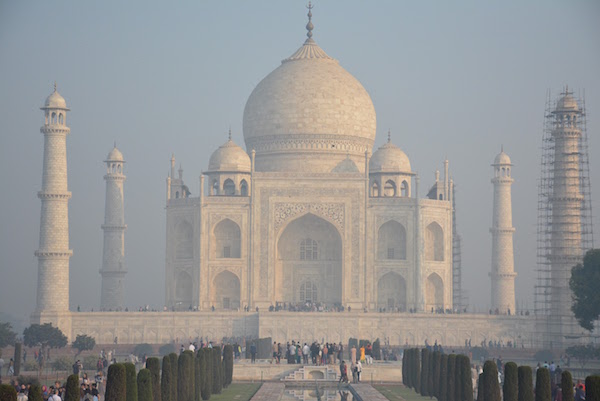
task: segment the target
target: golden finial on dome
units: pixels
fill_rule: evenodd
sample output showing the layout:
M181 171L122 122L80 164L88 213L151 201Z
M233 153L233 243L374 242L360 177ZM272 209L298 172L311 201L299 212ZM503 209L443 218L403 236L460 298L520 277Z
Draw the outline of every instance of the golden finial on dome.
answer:
M55 80L54 82L54 92L58 91L57 90L57 84Z
M229 127L228 138L230 142L232 139L231 127Z
M310 1L309 2L307 7L309 11L308 11L307 17L308 15L308 22L306 26L307 31L307 37L310 39L312 36L312 31L314 28L314 26L311 21L312 17L312 9L313 7Z
M388 129L388 143L391 143L391 129Z

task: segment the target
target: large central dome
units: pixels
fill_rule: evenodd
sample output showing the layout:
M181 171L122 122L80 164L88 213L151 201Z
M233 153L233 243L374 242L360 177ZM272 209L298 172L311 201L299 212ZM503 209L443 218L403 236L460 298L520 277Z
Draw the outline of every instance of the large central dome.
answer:
M329 172L340 162L350 156L364 172L364 153L372 148L376 131L376 114L370 97L361 83L324 52L312 39L312 24L309 20L309 37L302 47L262 80L252 92L245 106L243 122L243 130L247 151L256 150L256 171L298 171Z

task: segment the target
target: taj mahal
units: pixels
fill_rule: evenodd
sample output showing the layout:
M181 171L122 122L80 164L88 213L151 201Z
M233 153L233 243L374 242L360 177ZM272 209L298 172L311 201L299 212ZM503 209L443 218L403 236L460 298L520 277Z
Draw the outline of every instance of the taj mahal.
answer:
M501 340L530 346L548 339L539 337L546 324L545 317L516 316L511 194L512 162L503 150L491 161L490 176L494 191L494 214L491 220L492 262L490 271L492 304L499 314L455 313L453 273L453 183L447 159L442 172L433 170L424 178L412 171L408 155L388 136L386 144L375 150L376 112L371 98L360 82L315 43L310 9L305 42L257 85L246 102L243 118L244 148L230 138L213 153L200 177L200 193L193 197L173 156L166 184L165 312L123 312L125 265L125 157L116 146L105 159L106 200L100 312L70 312L68 294L43 291L49 281L68 287L69 276L68 203L66 148L68 106L56 89L42 107L45 119L41 130L45 137L43 182L39 197L42 203L37 304L31 322L50 322L60 327L71 341L79 334L93 335L97 343L112 343L117 336L120 343L164 343L196 337L269 337L282 342L286 339L344 341L349 337L388 339L391 344L419 344L427 340L455 346L470 338L476 344L486 340ZM329 312L306 312L272 311L277 305L317 305Z

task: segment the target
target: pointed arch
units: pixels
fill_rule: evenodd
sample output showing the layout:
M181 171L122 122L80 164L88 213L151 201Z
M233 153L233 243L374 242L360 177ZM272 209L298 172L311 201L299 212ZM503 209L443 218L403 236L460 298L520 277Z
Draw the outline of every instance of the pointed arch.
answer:
M238 224L229 219L224 219L214 226L212 238L213 248L212 256L213 254L215 258L241 258L241 231Z
M182 221L177 224L175 231L175 259L193 259L193 228L191 224L187 221Z
M240 287L241 289L240 281L237 275L228 270L224 270L213 278L213 284L211 287L211 305L218 309L228 309L237 310L240 306Z
M431 273L428 277L426 283L426 311L429 311L432 307L435 311L438 308L444 308L444 290L443 281L440 276L436 273Z
M401 197L410 197L410 191L408 182L405 180L403 180L401 184Z
M374 181L371 188L371 196L374 197L379 197L380 195L379 185L378 185L377 181Z
M402 276L394 272L388 272L379 279L377 289L378 309L384 308L388 310L393 310L397 308L401 311L406 310L406 303L407 297L406 286L406 282Z
M377 259L382 260L405 260L407 247L406 243L407 239L406 230L402 224L394 220L391 220L381 225L378 231L377 246Z
M229 178L224 181L223 186L223 195L227 196L231 196L235 195L235 184L232 179L229 179Z
M192 279L189 273L183 271L179 271L176 276L175 287L175 302L183 309L187 308L188 306L192 305L192 289L193 291L192 283Z
M240 195L243 196L248 196L248 185L246 180L244 179L242 179L240 183Z
M396 188L397 190L396 185L394 181L392 180L387 180L384 187L384 191L383 195L386 197L395 197L397 193Z
M432 222L427 226L425 234L425 260L432 261L444 261L444 235L443 230L440 225L436 222Z

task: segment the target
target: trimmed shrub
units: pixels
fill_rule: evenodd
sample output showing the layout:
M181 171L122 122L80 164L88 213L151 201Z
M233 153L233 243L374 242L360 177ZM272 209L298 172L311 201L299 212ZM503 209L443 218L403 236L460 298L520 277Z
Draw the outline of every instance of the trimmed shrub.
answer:
M438 395L438 401L446 401L447 389L447 377L448 355L442 353L440 361L440 371L439 382L440 380Z
M197 356L201 353L199 352L195 354L194 363L195 367L194 370L194 401L200 401L201 399L201 389L202 385L201 383L202 379L201 372L200 360Z
M223 383L223 387L226 388L232 383L233 369L234 360L233 353L233 347L230 345L225 345L223 352L223 370L224 374Z
M454 385L455 389L455 393L454 400L457 401L462 401L462 359L463 355L459 354L455 356L455 381Z
M380 341L378 337L373 343L372 346L372 350L371 352L373 359L378 360L380 360L380 354L381 356L380 347Z
M498 380L498 372L496 363L490 360L485 362L483 370L483 385L484 389L483 394L483 401L501 401L500 388Z
M161 401L171 401L172 376L171 361L169 355L163 356L162 365L162 372L160 385Z
M213 377L212 390L212 394L220 394L222 390L222 377L221 354L221 347L215 347L212 349L213 365L212 369Z
M433 379L434 371L434 363L433 352L429 352L428 355L428 365L427 386L427 391L429 396L432 397L434 396L434 383L433 385L434 377Z
M456 392L455 386L456 380L456 356L457 355L453 354L448 355L447 368L446 396L445 401L455 401ZM460 400L456 400L457 401L462 401Z
M413 387L417 393L420 391L421 367L420 352L418 348L415 348L413 352L412 374L413 376Z
M154 353L152 345L146 343L142 343L135 346L133 353L135 355L141 358L145 355L148 356L148 355L152 355Z
M505 364L504 376L503 393L503 401L518 401L518 369L517 365L513 362L509 362Z
M428 386L429 366L429 351L426 347L421 350L421 373L420 371L421 376L419 393L423 396L429 396Z
M121 401L126 400L126 369L124 365L117 363L118 364L113 364L108 367L107 381L106 388L105 397L105 401Z
M408 387L408 384L406 378L406 362L407 350L405 350L403 351L402 362L402 383L406 386Z
M461 396L460 401L473 401L473 388L471 372L471 362L469 358L465 355L461 355L460 362L460 382L456 385L461 387Z
M438 351L434 351L432 354L432 362L433 370L432 374L433 378L433 391L432 396L439 398L440 375L441 353Z
M146 367L150 372L151 376L152 390L152 397L153 401L161 401L160 371L160 363L159 359L155 357L151 357L146 360ZM139 372L138 374L138 383L139 381Z
M477 401L483 401L484 391L484 386L483 373L482 373L478 375L478 384Z
M146 368L147 369L142 369L138 372L137 379L137 387L138 401L153 401L153 393L152 374L150 370Z
M0 401L17 401L17 393L15 389L12 385L8 384L0 384Z
M561 379L562 401L574 401L573 381L572 376L570 372L565 370L561 373Z
M544 368L538 368L536 376L535 397L535 401L552 401L551 388L550 377L550 373L548 369Z
M178 401L193 401L194 392L192 386L194 379L193 364L192 367L189 365L193 363L192 351L185 351L179 355L178 362L177 392Z
M159 354L162 356L168 355L172 353L176 353L177 350L176 349L175 345L172 343L167 343L169 344L165 344L159 347Z
M137 386L137 378L135 365L131 363L124 363L125 368L126 372L126 401L138 401Z
M518 366L518 401L532 401L534 400L532 371L531 367L527 366Z
M15 343L14 354L14 375L19 377L21 369L22 353L22 343L18 342Z
M171 401L178 401L177 383L178 379L178 357L176 353L169 354L171 371Z
M42 391L41 388L40 384L31 384L28 394L28 401L43 401Z
M79 375L73 374L68 376L67 381L65 388L66 392L64 401L80 401L79 379Z
M211 349L205 347L204 352L204 358L206 365L206 373L205 380L206 392L202 394L203 400L208 400L212 394L213 384L213 367L214 363ZM206 395L209 398L204 398L206 393Z
M586 401L600 401L600 376L596 375L586 377L585 381L586 391Z

